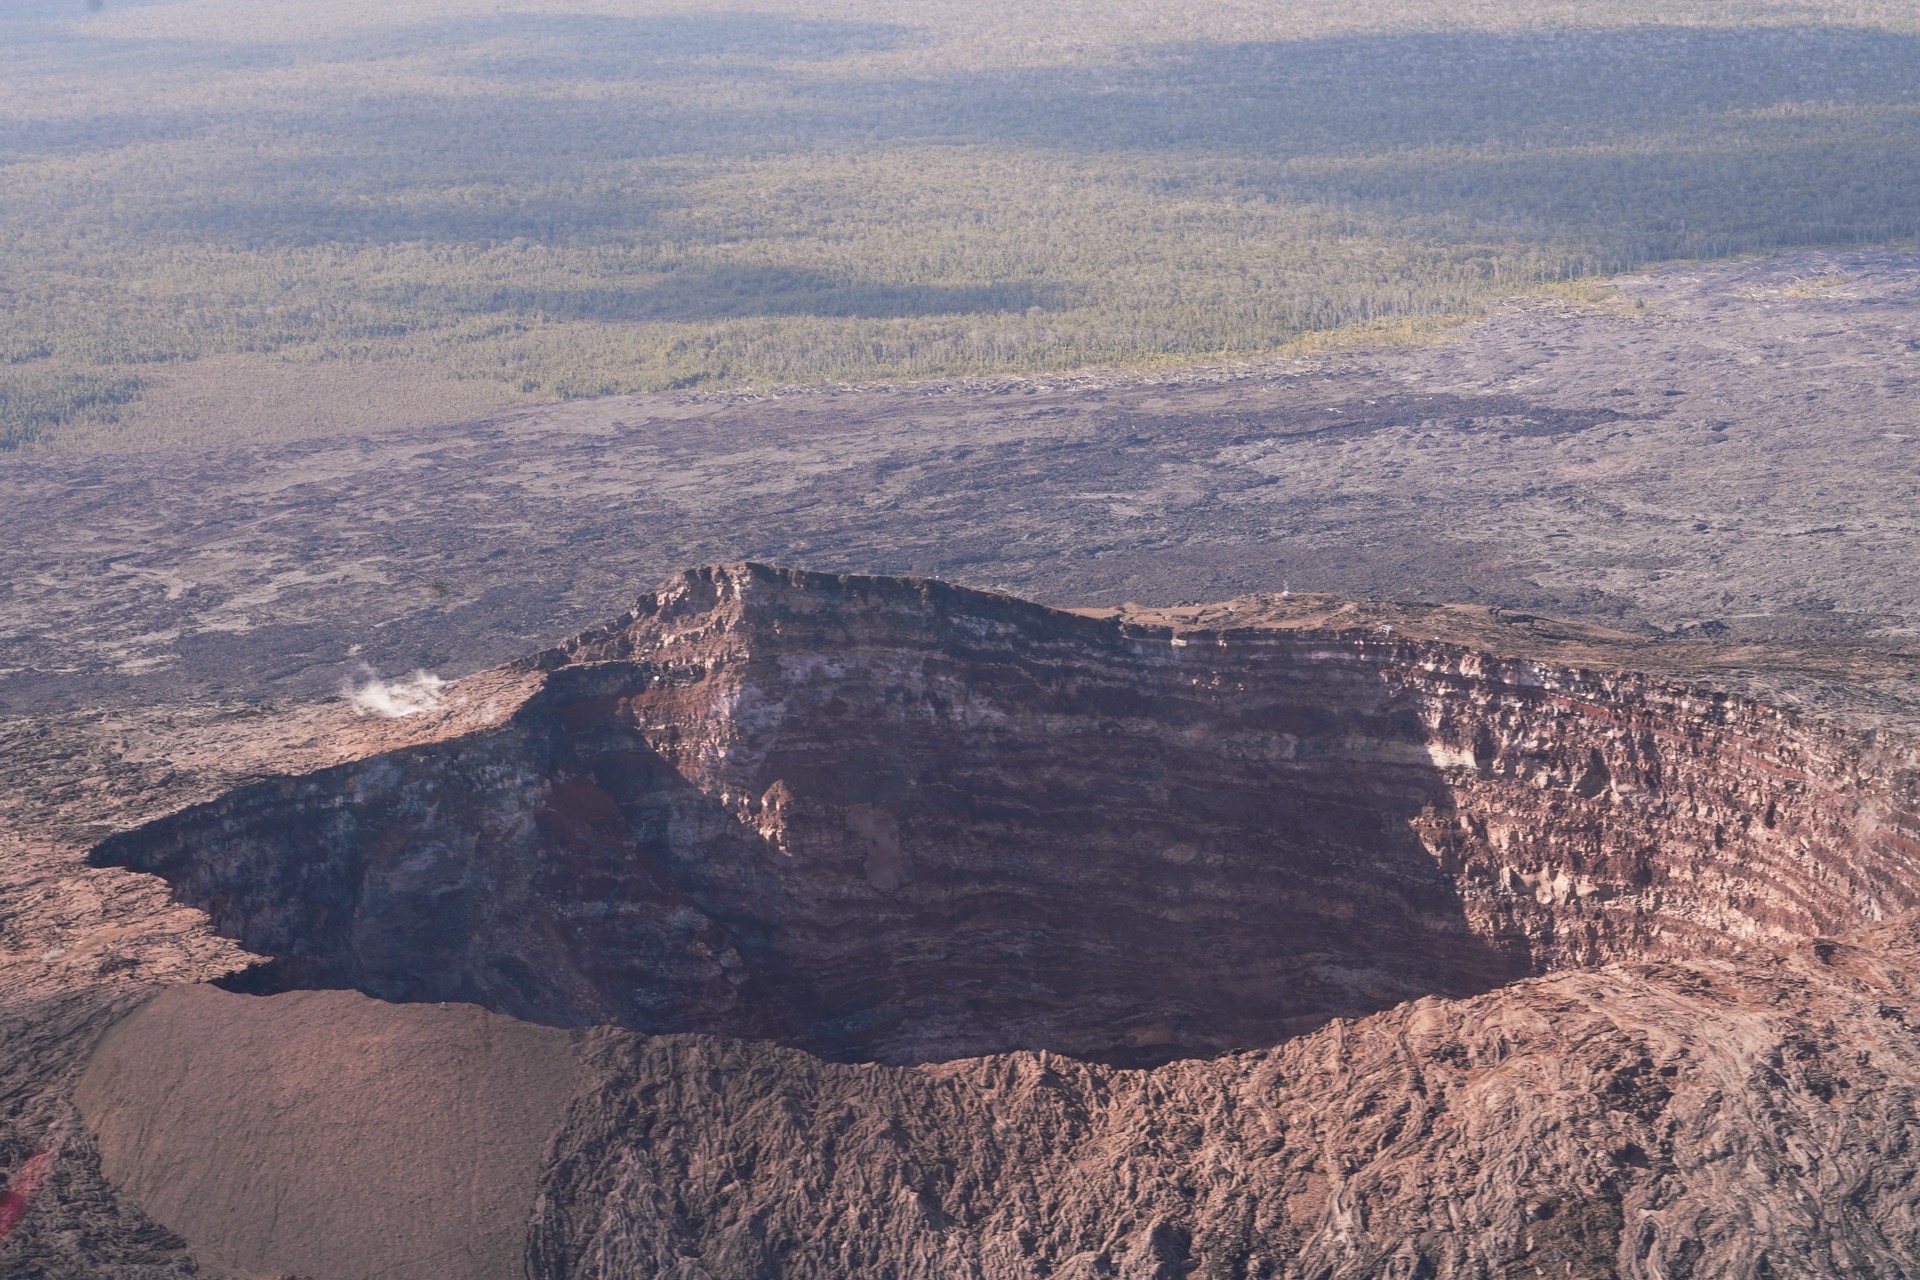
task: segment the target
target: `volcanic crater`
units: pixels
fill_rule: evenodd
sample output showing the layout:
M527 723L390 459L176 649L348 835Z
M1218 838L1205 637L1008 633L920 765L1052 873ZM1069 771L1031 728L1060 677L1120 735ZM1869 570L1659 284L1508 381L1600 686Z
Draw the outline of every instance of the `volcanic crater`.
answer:
M1252 605L1204 627L1057 610L925 580L833 576L744 564L679 574L618 620L451 694L491 698L482 724L316 772L259 782L105 841L95 861L157 874L262 962L226 983L248 993L348 987L389 1002L466 1002L533 1023L774 1041L834 1061L916 1065L1024 1049L1131 1067L1263 1046L1423 996L1463 997L1554 971L1774 948L1875 923L1920 900L1920 840L1896 775L1869 738L1658 678L1482 653L1436 634L1276 625Z

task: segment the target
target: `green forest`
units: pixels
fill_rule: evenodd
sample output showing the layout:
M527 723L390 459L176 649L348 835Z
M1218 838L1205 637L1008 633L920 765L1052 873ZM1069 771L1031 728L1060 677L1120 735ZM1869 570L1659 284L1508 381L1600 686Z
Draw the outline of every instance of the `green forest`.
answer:
M1317 334L1437 326L1531 287L1669 260L1911 238L1920 227L1920 32L1909 5L1459 2L1418 4L1061 5L1041 17L998 3L707 6L606 2L101 1L19 0L0 24L0 447L106 441L167 376L219 356L224 378L277 366L342 365L472 385L502 404L647 390L889 380L1261 357Z

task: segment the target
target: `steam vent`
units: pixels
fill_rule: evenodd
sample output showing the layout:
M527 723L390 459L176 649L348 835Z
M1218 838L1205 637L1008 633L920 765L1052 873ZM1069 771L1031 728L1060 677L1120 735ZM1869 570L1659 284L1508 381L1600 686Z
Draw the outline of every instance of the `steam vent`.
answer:
M265 779L100 843L94 863L153 874L256 959L215 986L172 987L114 1025L89 1063L78 1098L106 1177L164 1227L245 1273L620 1280L1530 1276L1909 1275L1915 1227L1920 938L1920 832L1908 749L1655 677L1500 655L1404 628L1280 625L1253 606L1217 608L1204 625L1066 612L922 580L840 577L738 565L681 574L617 621L521 663L458 682L396 742L315 772Z

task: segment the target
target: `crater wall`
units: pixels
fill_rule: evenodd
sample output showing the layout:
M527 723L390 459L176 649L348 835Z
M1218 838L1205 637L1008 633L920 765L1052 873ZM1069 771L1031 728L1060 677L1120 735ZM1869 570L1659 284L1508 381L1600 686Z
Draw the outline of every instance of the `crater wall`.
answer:
M464 1000L532 1021L775 1040L835 1059L923 1062L1026 1047L1132 1064L1255 1046L1422 995L1466 996L1523 976L1623 959L1721 953L1854 926L1915 905L1920 841L1869 741L1796 723L1778 711L1641 677L1563 670L1400 634L1131 627L924 581L815 575L746 565L682 574L622 619L531 660L538 687L502 726L253 786L106 842L95 858L159 874L267 963L243 979L251 990L350 986L388 1001Z

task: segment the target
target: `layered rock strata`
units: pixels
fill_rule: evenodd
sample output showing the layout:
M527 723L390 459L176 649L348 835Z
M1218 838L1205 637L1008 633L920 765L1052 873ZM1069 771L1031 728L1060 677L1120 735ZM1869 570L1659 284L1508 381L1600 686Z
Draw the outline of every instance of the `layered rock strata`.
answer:
M1139 628L926 582L835 577L738 566L683 575L621 620L532 660L526 698L496 726L245 789L103 844L99 859L163 875L222 930L273 961L252 988L350 986L388 1000L464 1000L532 1021L771 1039L841 1059L920 1063L1021 1047L1131 1063L1252 1046L1425 994L1461 995L1562 968L1780 943L1880 919L1920 899L1920 844L1893 777L1860 739L1802 726L1766 707L1644 678L1487 657L1412 635Z

